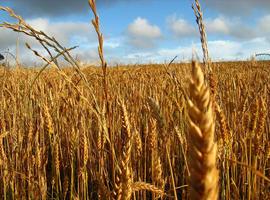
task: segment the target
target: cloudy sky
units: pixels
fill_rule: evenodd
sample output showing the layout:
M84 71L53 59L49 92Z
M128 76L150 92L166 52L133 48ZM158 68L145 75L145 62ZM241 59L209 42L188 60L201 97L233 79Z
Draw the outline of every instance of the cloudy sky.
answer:
M177 55L179 60L190 60L192 49L196 49L201 56L200 41L194 15L191 6L192 0L96 0L101 23L101 27L105 40L104 46L106 59L110 64L123 63L134 63L167 62ZM203 0L202 5L208 38L210 55L213 60L245 60L255 53L265 52L270 53L270 12L270 0ZM10 6L30 24L37 29L42 30L58 39L64 46L70 47L78 44L79 48L73 51L73 55L83 62L94 63L98 62L96 35L90 22L93 16L88 6L87 0L5 0L0 3L1 6ZM24 46L25 41L31 41L25 36L0 28L0 52L9 51L15 54L16 37L20 37L20 61L26 64L37 62L35 58ZM6 14L0 11L0 22L13 20ZM41 47L33 43L33 47L42 52Z

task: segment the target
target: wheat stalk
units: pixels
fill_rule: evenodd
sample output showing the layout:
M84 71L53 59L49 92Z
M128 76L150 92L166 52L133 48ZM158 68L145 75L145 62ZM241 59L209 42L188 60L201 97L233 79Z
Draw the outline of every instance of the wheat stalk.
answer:
M135 129L134 132L135 132L134 135L134 143L137 156L140 157L142 153L143 149L142 148L142 142L141 137L139 131Z
M189 128L189 145L190 150L189 155L190 181L190 195L191 199L214 200L218 199L218 171L216 167L217 144L214 141L214 135L215 125L214 116L210 94L209 90L204 81L204 76L200 67L199 64L194 61L192 63L192 77L190 85L190 100L188 100Z
M211 66L208 65L209 61L209 54L208 50L207 37L205 29L205 27L203 19L203 13L200 5L199 0L195 0L195 4L196 5L192 4L192 8L196 17L196 21L199 29L201 42L203 53L204 58L204 62L206 65L206 72L207 74L212 71Z
M116 199L119 200L127 200L131 199L133 178L131 164L131 158L132 142L133 136L131 133L131 126L129 121L129 117L127 112L126 107L122 100L120 102L121 108L122 126L124 130L125 134L125 144L123 148L122 157L120 164L120 173L118 177L115 185L115 189L114 193L116 194Z
M134 182L132 185L132 190L133 192L143 190L147 190L152 192L156 194L163 195L164 195L164 194L163 190L160 189L155 186L148 183L142 182Z

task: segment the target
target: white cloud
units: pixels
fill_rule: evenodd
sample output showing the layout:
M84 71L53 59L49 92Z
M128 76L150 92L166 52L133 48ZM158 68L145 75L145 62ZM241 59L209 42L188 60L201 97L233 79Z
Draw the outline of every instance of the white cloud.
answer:
M177 36L182 37L188 37L195 36L197 33L196 27L190 23L186 20L182 18L177 18L176 15L172 15L167 18L167 22L170 30Z
M71 51L72 55L83 63L99 63L99 58L97 50L98 45L96 33L94 31L91 24L82 22L74 22L70 21L64 22L55 22L51 21L46 18L35 18L37 19L26 20L28 24L29 24L36 29L43 31L47 34L56 38L64 47L79 46L79 47ZM29 43L32 48L36 50L44 56L47 57L47 52L43 48L36 40L29 37L23 34L19 34L7 29L0 28L0 36L1 52L9 50L11 54L16 54L16 42L18 35L20 43L19 52L19 57L22 64L29 65L39 65L43 63L40 58L38 58L30 51L24 46L25 42ZM117 54L119 50L124 41L123 37L111 37L104 35L104 53L109 62L112 60L116 60ZM9 57L10 62L14 63L13 58Z
M210 19L206 20L206 28L209 33L214 33L229 34L230 32L230 28L228 22L222 17L216 17L218 18Z
M255 36L253 28L251 27L246 26L242 21L237 18L232 19L221 16L214 18L209 18L204 20L207 34L212 35L224 36L229 36L240 39L245 38L251 38ZM180 39L184 37L186 38L199 37L199 31L196 22L190 22L183 18L177 18L176 15L172 15L167 18L167 22L171 31L176 37L180 37Z
M122 45L124 41L124 37L123 36L113 37L106 37L105 35L104 40L104 48L116 49L117 48L121 47L121 45Z
M241 54L242 54L243 49L242 48L242 44L238 42L227 40L217 40L215 41L210 41L208 44L209 51L211 58L211 59L216 60L226 59L227 60L234 60L239 59L238 55Z
M162 34L160 29L158 26L150 24L147 19L146 19L139 17L133 21L128 27L127 29L127 33L128 39L130 44L138 48L150 48L154 46L155 46L155 41L160 38L161 38Z
M54 37L59 43L65 47L69 47L79 45L79 46L88 43L96 41L96 36L94 31L91 25L87 23L83 22L74 22L70 21L64 22L53 22L45 18L35 18L37 19L27 20L25 21L32 26L36 30L44 32L50 36ZM26 42L30 43L30 45L37 48L39 43L34 39L30 38L31 37L21 34L19 36L21 44ZM16 43L16 39L18 35L17 33L15 34L10 34L11 37L6 45L12 46ZM11 30L4 29L0 29L0 36L8 34ZM5 42L6 38L0 37L0 43Z
M27 23L34 28L38 30L47 31L47 30L49 26L49 20L46 18L36 18L34 19L26 20Z
M209 41L208 45L209 49L210 57L214 60L243 60L248 59L253 55L256 53L261 52L266 52L269 48L269 42L267 42L265 38L258 37L250 40L240 41L223 40L219 40Z
M156 52L152 51L150 52L140 52L132 53L128 54L125 58L125 63L133 64L138 63L144 63L155 62L155 63L159 61L156 58Z
M267 32L260 27L260 23L256 22L252 25L249 24L245 21L238 17L230 17L218 16L220 17L210 19L206 19L206 30L209 34L213 34L219 36L229 36L235 39L240 40L244 40L251 39L265 35ZM269 27L269 32L270 30L270 25ZM261 19L258 20L261 21ZM270 23L270 18L269 21Z
M140 37L150 39L157 38L161 37L161 32L158 26L154 25L152 25L147 21L149 20L139 17L137 19L128 26L128 31L130 35L136 37Z
M189 44L180 46L173 48L161 48L154 51L139 52L130 54L125 58L128 62L134 63L138 62L139 63L150 63L148 62L161 63L168 62L177 55L177 60L188 62L192 59L192 52L195 50L201 60L202 58L201 43L196 43L192 45ZM243 46L244 44L236 42L229 41L223 40L215 40L209 42L209 51L212 61L221 60L232 60L243 59L247 59L250 52L244 52Z
M27 20L27 24L28 23L32 26L38 30L41 30L50 35L54 37L65 46L77 45L82 44L88 42L94 41L96 38L93 28L90 23L82 22L74 22L70 21L64 22L54 22L50 21L46 18L38 18L31 20Z
M0 28L0 43L1 47L0 45L1 50L5 50L11 47L11 46L15 46L16 45L16 41L18 36L19 35L14 32L13 31L2 28Z
M222 16L218 16L220 17L212 18L208 18L204 20L206 28L206 31L209 36L230 36L230 37L243 40L244 39L253 38L257 36L256 29L254 29L254 27L249 26L243 22L243 21L236 17L230 18ZM174 15L167 18L167 22L171 31L176 37L180 37L180 39L184 37L186 38L199 37L199 31L196 22L188 22L186 19L182 18L178 18Z
M267 16L264 16L259 20L258 25L260 30L265 33L268 34L270 33L270 15L265 15Z
M83 46L88 43L96 42L96 36L92 26L88 23L84 22L74 22L70 21L64 22L55 22L51 21L46 18L35 18L37 19L26 20L27 23L31 25L35 29L43 31L47 34L56 38L58 42L65 47L77 46L75 45ZM23 63L32 63L37 61L34 55L29 50L24 47L24 42L30 43L31 47L40 52L45 56L47 55L43 48L39 44L36 40L29 37L23 34L19 34L3 28L0 28L0 39L1 49L5 50L10 49L11 53L15 54L16 50L15 51L17 37L19 36L20 46L20 58ZM89 58L93 58L90 55Z
M163 37L159 27L150 23L148 20L139 17L132 22L128 27L125 36L111 37L104 37L104 52L107 62L111 63L116 62L129 63L162 62L171 60L176 54L180 60L189 60L192 55L192 48L196 48L201 58L201 47L198 41L192 46L191 43L194 36L199 40L197 28L195 21L193 25L183 18L178 18L174 15L167 18L167 22L171 31L176 36L188 38L190 42L185 45L168 48L164 45L161 49L156 47L157 42ZM266 15L257 20L253 25L249 25L239 18L222 16L205 19L206 28L209 38L209 51L210 55L213 60L227 60L244 59L249 58L253 53L269 52L270 40L270 15ZM99 63L97 48L96 34L90 24L82 22L54 22L44 18L38 18L31 20L26 21L36 28L45 32L54 37L67 47L78 45L81 47L71 52L73 55L83 62L92 63ZM20 53L20 58L23 63L36 63L38 59L27 48L22 48L24 43L29 42L35 50L36 49L45 55L47 55L41 47L36 42L23 35L19 35L21 44ZM0 37L1 51L5 51L9 48L11 53L15 54L16 50L16 41L18 34L11 31L0 28ZM131 45L137 48L130 48ZM128 43L125 43L127 38Z
M97 50L97 48L94 48L90 47L88 48L87 48L83 50L79 49L75 49L71 54L72 55L82 64L88 64L86 63L94 64L98 65L100 63L99 56Z
M105 39L104 46L105 47L114 48L112 49L119 47L120 45L121 44L117 42L107 41Z
M208 46L210 56L212 61L231 60L246 60L256 53L263 52L269 52L269 47L270 43L264 38L259 37L251 40L241 41L219 40L215 40L209 41ZM189 44L172 48L161 48L154 51L149 52L142 52L129 54L126 59L130 62L136 63L136 61L140 63L145 63L154 61L156 63L163 63L164 61L168 62L176 56L178 56L177 60L184 61L190 61L192 57L192 53L194 49L197 53L201 60L202 58L201 44L199 42L192 45Z

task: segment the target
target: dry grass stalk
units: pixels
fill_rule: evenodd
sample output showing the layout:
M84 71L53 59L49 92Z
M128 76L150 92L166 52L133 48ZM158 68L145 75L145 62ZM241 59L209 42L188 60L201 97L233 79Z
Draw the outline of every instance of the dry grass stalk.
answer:
M88 142L88 136L87 138L86 133L84 133L83 136L83 167L85 168L87 164L89 157Z
M150 121L149 143L149 149L151 152L152 156L151 157L152 161L151 165L152 164L151 168L152 170L152 181L154 185L161 189L164 189L165 183L163 176L162 164L161 162L160 155L158 147L158 136L156 131L156 127L157 125L156 120L151 118ZM153 197L155 197L155 193L153 193Z
M108 96L108 90L107 73L107 64L104 58L103 49L103 44L104 42L103 35L100 30L99 19L97 12L95 0L88 0L89 5L94 15L94 20L93 18L92 23L96 31L98 39L99 46L98 47L99 58L100 58L102 70L103 72L103 81L104 97L106 102L107 114L109 114Z
M164 190L165 184L165 180L163 178L163 174L162 165L161 161L160 156L159 156L157 151L155 151L154 153L153 151L152 161L153 159L152 166L152 174L153 184L159 188L159 190Z
M265 148L264 149L263 139L265 139L264 129L266 124L266 116L267 112L265 100L262 96L259 100L259 105L260 107L258 113L258 118L257 127L255 131L254 132L254 150L255 154L259 156L261 152L263 152Z
M99 22L99 18L97 13L95 0L88 0L89 5L94 15L94 20L93 18L92 23L96 31L98 38L99 45L98 49L99 57L100 57L101 65L104 69L105 74L104 74L106 77L106 69L107 65L104 58L103 51L103 36L101 32L100 33Z
M226 117L223 111L218 104L214 104L217 106L215 106L216 114L218 115L216 115L220 125L220 132L221 132L218 139L222 139L222 144L225 146L223 147L227 147L230 142L231 136L231 135L227 122Z
M141 155L143 150L142 147L142 142L141 137L139 131L135 129L134 138L134 142L137 155L139 158Z
M162 195L166 194L162 191L164 190L162 190L153 185L143 182L134 182L132 185L132 189L134 192L142 190L145 190L150 191L156 194Z
M7 161L7 157L3 147L3 139L4 138L0 137L0 167L3 166L5 166Z
M251 136L253 137L257 128L259 117L259 112L260 108L259 101L259 97L256 97L254 104L251 107L251 113L252 111L251 119L249 127L250 135Z
M54 133L53 121L51 115L49 111L49 109L47 105L44 105L43 107L44 111L45 125L45 130L48 132L50 139Z
M195 4L196 5L192 4L192 8L196 17L196 22L197 22L200 34L201 43L203 52L204 60L204 62L206 66L206 74L210 73L212 70L210 65L209 64L209 54L208 50L207 37L205 29L205 26L203 20L203 15L199 1L200 0L195 0Z
M106 105L105 120L104 120L106 124L107 124L105 133L102 132L102 136L99 137L99 139L107 137L110 142L110 151L114 152L113 141L114 136L112 135L111 128L112 126L111 121L111 111L109 101L109 89L108 82L107 67L107 63L104 58L103 47L104 40L103 35L100 30L99 18L96 7L96 1L94 0L88 0L88 2L94 16L94 20L93 18L92 23L97 34L99 47L98 45L98 52L101 63L102 72L102 76L103 96L103 100L105 107ZM113 180L112 181L114 185L116 185L115 178L115 171L117 171L113 168L115 167L115 162L114 153L112 153L109 159L112 170L110 176L111 176ZM103 139L103 143L105 142ZM99 140L99 144L101 144L100 142Z
M156 120L156 126L158 130L158 137L160 137L161 138L158 143L158 148L167 144L168 139L168 135L166 135L165 127L166 121L165 123L164 116L162 114L160 107L158 103L155 99L149 97L147 100L149 106L152 113L153 118Z
M260 106L258 123L256 133L259 136L257 137L261 137L261 134L262 136L266 123L265 125L266 121L267 114L267 110L266 106L267 107L265 98L261 97L259 101Z
M118 200L128 200L131 198L132 192L132 188L133 178L131 165L130 158L131 160L132 140L133 136L131 132L131 126L129 121L129 117L125 105L122 100L120 103L121 105L122 126L124 130L125 136L125 145L123 148L122 156L120 164L119 182L116 186L117 191L116 191Z
M158 145L157 138L157 121L155 119L151 118L150 119L150 124L149 128L148 141L149 150L152 151L153 151L155 147L156 149Z
M188 176L190 176L190 171L188 166L187 157L186 159L187 147L187 141L186 137L183 136L180 131L178 127L175 127L175 129L176 133L181 145L181 149L182 151L185 164L185 165L187 169Z
M212 108L212 104L208 87L204 84L204 76L200 67L199 64L194 61L192 63L192 77L190 85L190 99L188 102L189 124L189 146L190 150L189 157L190 179L190 195L191 199L196 199L213 200L218 199L219 192L218 179L218 171L216 167L217 144L214 141L215 120Z
M60 176L60 157L59 153L60 149L59 150L59 145L56 141L54 148L54 161L56 176L56 178L59 178Z

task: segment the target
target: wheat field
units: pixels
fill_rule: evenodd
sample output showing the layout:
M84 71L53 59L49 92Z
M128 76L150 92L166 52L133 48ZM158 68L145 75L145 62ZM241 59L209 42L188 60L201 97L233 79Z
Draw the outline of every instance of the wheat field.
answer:
M111 199L117 194L124 183L125 192L130 192L129 196L120 199L154 199L158 198L169 199L189 199L189 184L188 179L191 166L188 165L189 138L188 133L188 104L184 97L182 89L187 90L191 72L191 64L172 64L168 70L173 72L179 83L177 83L168 76L163 66L153 65L113 68L108 70L108 102L110 114L106 117L106 107L103 102L103 92L100 68L88 68L83 71L90 83L91 90L85 86L84 82L74 75L69 83L55 70L49 69L41 75L31 89L31 83L38 70L23 69L11 70L1 68L1 92L0 179L0 196L6 199ZM270 97L269 63L236 62L232 63L215 63L213 69L217 77L217 100L223 111L216 114L215 140L218 146L217 163L220 178L218 183L220 199L259 199L269 197L269 172L270 140L269 113ZM66 69L66 74L71 77L73 71Z
M191 199L214 200L221 199L228 200L241 199L245 200L270 199L270 75L269 61L212 62L208 51L206 34L199 2L196 0L193 7L200 33L204 58L202 63L193 59L190 64L173 62L166 64L151 64L108 67L103 52L103 36L100 30L99 19L94 0L89 0L89 5L94 15L92 23L96 31L99 44L98 50L101 67L81 66L68 52L76 47L67 49L62 46L52 37L41 31L35 30L10 8L0 7L14 18L19 20L19 24L2 23L2 27L26 34L36 39L45 47L55 48L56 55L46 58L26 44L27 48L47 64L42 68L33 68L18 66L16 68L0 67L0 199L8 200L23 199L74 199L99 200L114 199L118 200ZM61 67L57 60L62 55L71 67Z

